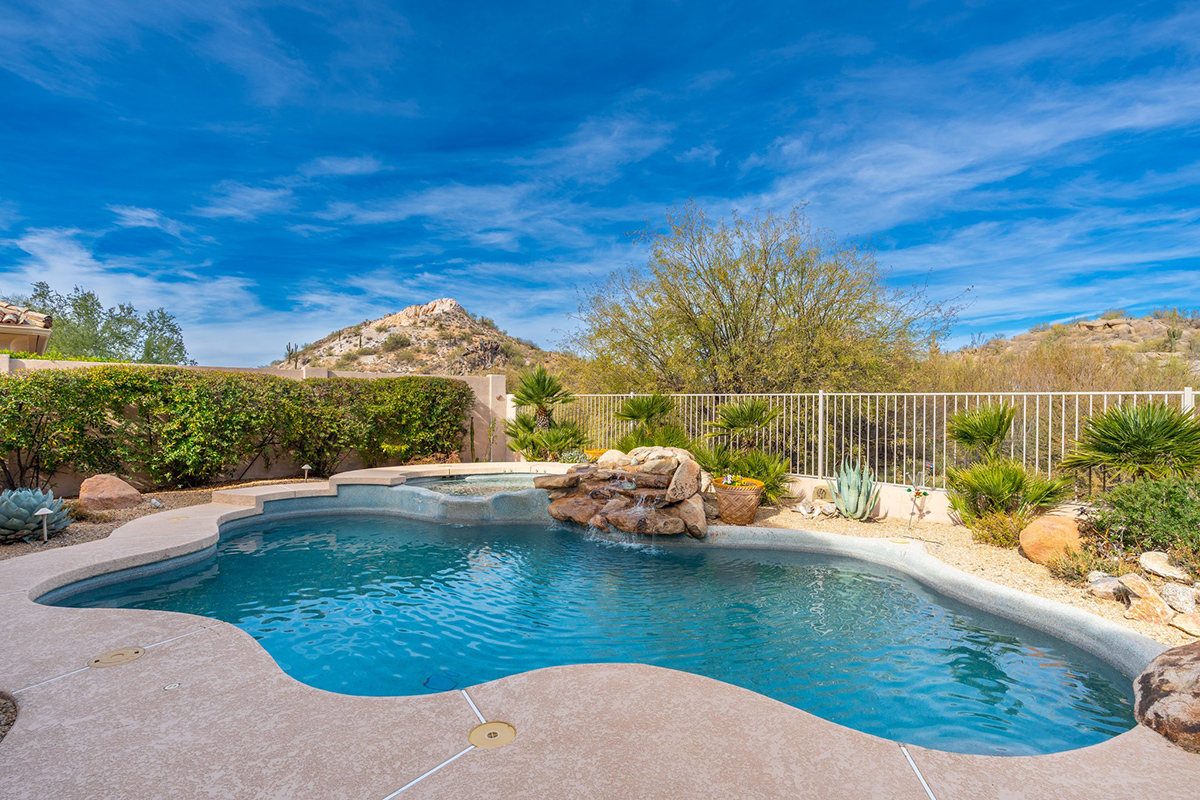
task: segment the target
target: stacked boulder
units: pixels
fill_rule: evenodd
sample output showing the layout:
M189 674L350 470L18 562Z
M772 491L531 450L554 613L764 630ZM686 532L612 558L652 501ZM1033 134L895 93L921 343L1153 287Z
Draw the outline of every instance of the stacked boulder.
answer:
M672 535L686 533L695 538L706 537L708 520L716 517L716 504L705 500L704 493L711 490L712 480L687 450L671 447L642 447L627 453L608 449L595 463L576 465L566 474L535 477L534 486L549 491L549 514L556 519L590 526L606 532L614 528L623 532L648 535Z

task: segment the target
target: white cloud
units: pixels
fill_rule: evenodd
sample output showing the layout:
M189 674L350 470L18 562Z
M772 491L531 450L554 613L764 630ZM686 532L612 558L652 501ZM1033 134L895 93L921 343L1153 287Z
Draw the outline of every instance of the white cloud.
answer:
M548 147L529 157L512 160L515 165L536 167L539 178L555 180L569 179L583 183L606 184L619 177L624 166L644 160L669 144L669 126L662 123L651 123L626 114L617 114L592 118L585 121L559 145Z
M251 221L263 215L282 213L291 210L294 204L293 191L289 188L272 188L248 186L234 181L224 181L215 187L216 191L206 206L194 208L191 213L199 216L213 218L231 218L243 221Z
M182 239L185 227L182 223L164 216L159 210L129 206L108 206L109 210L117 215L116 224L121 227L145 227L161 230L174 237Z
M348 157L328 156L315 159L300 167L300 172L307 176L321 176L328 175L341 176L364 175L376 173L384 169L384 165L376 158L369 156Z

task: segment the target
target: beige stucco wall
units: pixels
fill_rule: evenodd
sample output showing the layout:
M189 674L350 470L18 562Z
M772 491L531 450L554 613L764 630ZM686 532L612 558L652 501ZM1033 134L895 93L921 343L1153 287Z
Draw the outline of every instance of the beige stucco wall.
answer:
M921 499L915 511L913 511L912 494L908 492L906 487L894 484L880 484L880 495L875 514L876 518L889 518L907 520L912 512L914 521L921 521L939 523L952 523L947 494L940 490L929 490L929 495ZM816 485L826 486L826 481L813 478L793 476L790 482L793 493L800 499L811 499L812 490Z

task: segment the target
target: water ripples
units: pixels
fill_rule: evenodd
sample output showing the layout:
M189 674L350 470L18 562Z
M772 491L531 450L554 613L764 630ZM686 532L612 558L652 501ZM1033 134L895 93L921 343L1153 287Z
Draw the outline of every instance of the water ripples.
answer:
M997 754L1039 754L1093 744L1131 727L1129 682L1098 659L1058 640L938 596L906 577L859 561L812 554L657 546L589 538L576 532L527 526L453 526L365 516L283 522L222 542L213 561L76 595L68 604L166 609L201 614L235 623L256 637L286 672L318 688L360 695L412 695L466 686L541 667L573 663L641 662L697 673L749 688L831 720L874 734L938 749Z

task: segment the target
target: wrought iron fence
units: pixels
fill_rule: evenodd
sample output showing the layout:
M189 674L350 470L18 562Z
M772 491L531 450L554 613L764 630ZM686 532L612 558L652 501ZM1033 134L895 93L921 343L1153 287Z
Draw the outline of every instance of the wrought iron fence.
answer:
M963 463L964 456L947 434L949 420L955 413L989 404L1007 403L1016 409L1012 430L1004 445L1008 455L1029 468L1053 475L1089 417L1117 405L1160 402L1187 409L1194 408L1192 388L1173 391L932 393L673 394L675 409L671 422L683 428L694 439L709 433L722 403L758 397L780 412L761 440L763 448L788 458L794 474L826 479L844 459L863 461L885 482L904 484L914 480L926 486L944 487L947 467ZM612 446L634 426L614 417L627 395L600 395L579 395L563 409L564 418L581 424L598 446Z

